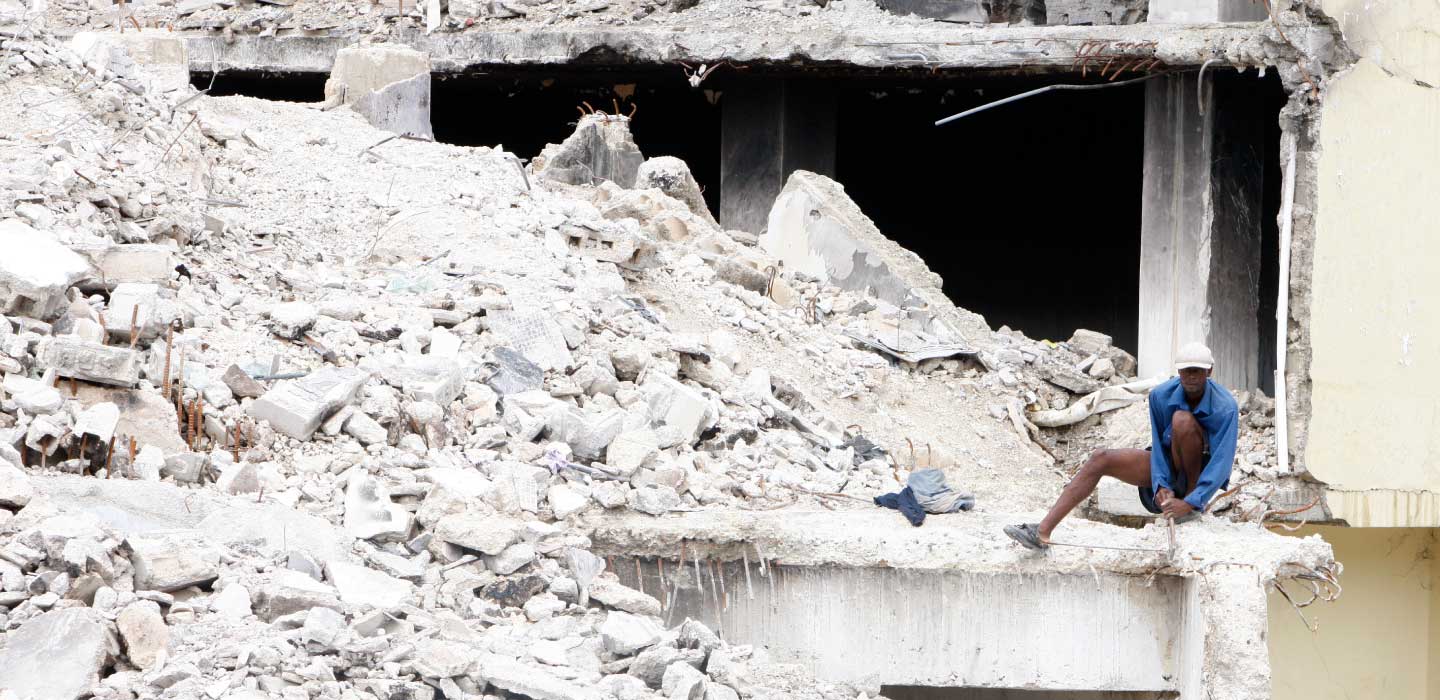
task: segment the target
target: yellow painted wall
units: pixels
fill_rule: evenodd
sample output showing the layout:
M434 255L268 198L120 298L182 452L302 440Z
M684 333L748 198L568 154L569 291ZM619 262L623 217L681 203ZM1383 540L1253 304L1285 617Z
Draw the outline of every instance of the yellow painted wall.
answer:
M1335 514L1352 525L1440 527L1440 237L1434 229L1440 194L1440 89L1416 85L1417 79L1440 87L1440 3L1378 0L1323 0L1322 7L1339 21L1347 43L1363 57L1352 69L1329 79L1321 112L1311 328L1313 397L1306 462L1311 472L1334 489L1328 501Z
M1334 603L1317 603L1303 610L1318 632L1309 631L1289 603L1276 593L1269 594L1269 638L1273 700L1334 700L1383 699L1440 700L1440 567L1432 559L1440 554L1440 529L1309 527L1293 534L1300 536L1318 533L1333 545L1336 559L1344 565L1342 596ZM1293 585L1286 588L1293 593L1304 589Z

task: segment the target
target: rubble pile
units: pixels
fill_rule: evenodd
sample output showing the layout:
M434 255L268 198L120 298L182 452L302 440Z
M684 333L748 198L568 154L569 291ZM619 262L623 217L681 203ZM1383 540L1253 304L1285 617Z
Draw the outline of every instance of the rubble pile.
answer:
M722 230L681 161L640 155L623 116L594 114L527 168L506 152L384 137L355 114L240 98L211 99L134 58L124 41L78 37L67 47L40 31L0 34L8 118L0 133L0 627L1 698L609 698L857 697L854 689L817 682L687 620L668 630L657 599L622 585L591 550L590 528L609 513L771 509L799 504L868 509L871 496L901 487L911 470L936 466L979 499L1033 505L1060 485L1033 412L1064 409L1084 395L1131 385L1135 359L1092 332L1056 344L990 330L974 314L905 308L781 268L748 232ZM941 356L913 357L912 347L946 347ZM914 391L955 404L909 403Z

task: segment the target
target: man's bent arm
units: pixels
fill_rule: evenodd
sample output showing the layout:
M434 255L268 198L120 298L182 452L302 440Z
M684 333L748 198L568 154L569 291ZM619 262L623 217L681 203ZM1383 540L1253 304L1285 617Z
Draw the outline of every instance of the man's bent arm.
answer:
M1172 489L1170 482L1170 466L1165 457L1165 449L1161 439L1165 426L1169 424L1170 417L1159 415L1164 412L1162 408L1157 407L1154 392L1147 400L1149 408L1152 433L1152 446L1150 458L1152 479L1152 490L1157 492L1162 488Z
M1211 437L1210 444L1211 459L1203 469L1197 483L1184 500L1198 511L1204 509L1221 485L1228 481L1231 475L1236 448L1238 429L1238 411L1232 411L1227 415L1223 424Z

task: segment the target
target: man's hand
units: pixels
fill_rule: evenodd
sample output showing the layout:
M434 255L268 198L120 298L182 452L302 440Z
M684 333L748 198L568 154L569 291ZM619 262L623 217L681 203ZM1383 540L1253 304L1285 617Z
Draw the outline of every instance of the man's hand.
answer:
M1163 508L1166 503L1174 498L1173 492L1168 488L1163 487L1155 492L1155 502Z
M1195 509L1186 500L1172 497L1160 504L1164 515L1172 519L1177 519L1190 513Z

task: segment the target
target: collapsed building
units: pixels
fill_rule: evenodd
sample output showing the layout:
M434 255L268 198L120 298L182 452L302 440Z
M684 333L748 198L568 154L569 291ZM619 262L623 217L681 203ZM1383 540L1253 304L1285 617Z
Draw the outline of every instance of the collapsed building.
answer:
M1395 604L1427 611L1395 622L1397 678L1438 698L1440 609L1426 555L1437 525L1427 435L1387 449L1393 469L1370 476L1353 443L1407 427L1351 369L1364 358L1353 329L1396 339L1401 353L1382 381L1420 415L1433 400L1415 334L1431 312L1413 300L1426 256L1391 255L1352 275L1369 215L1427 252L1414 184L1383 215L1358 213L1394 196L1365 159L1400 136L1358 131L1390 110L1424 115L1432 91L1425 39L1391 39L1409 9L1357 16L1348 3L1032 2L303 2L48 3L0 1L6 123L0 130L0 373L0 697L418 698L1265 697L1311 689L1295 632L1339 595L1342 559L1306 522L1397 529L1405 578ZM1169 530L1149 519L1129 490L1108 482L1055 550L1037 557L1000 538L1000 526L1041 511L1091 449L1145 444L1144 395L1180 344L1197 338L1216 349L1218 378L1241 397L1243 427L1233 483L1203 520ZM929 467L975 498L975 509L911 524L871 502ZM1384 177L1424 181L1421 166L1396 159ZM1363 323L1346 314L1364 301L1380 308ZM1344 533L1356 558L1375 544Z

